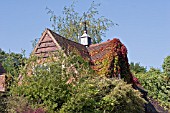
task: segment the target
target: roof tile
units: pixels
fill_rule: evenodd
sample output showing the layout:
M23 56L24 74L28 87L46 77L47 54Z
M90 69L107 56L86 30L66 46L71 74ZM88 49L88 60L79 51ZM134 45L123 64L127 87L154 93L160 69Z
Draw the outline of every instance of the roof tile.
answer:
M86 47L86 46L83 45L79 43L72 41L61 36L57 34L49 29L48 29L58 43L65 51L67 55L67 52L70 52L74 50L75 48L76 52L77 50L79 54L85 59L86 59L90 60L90 56L88 51Z

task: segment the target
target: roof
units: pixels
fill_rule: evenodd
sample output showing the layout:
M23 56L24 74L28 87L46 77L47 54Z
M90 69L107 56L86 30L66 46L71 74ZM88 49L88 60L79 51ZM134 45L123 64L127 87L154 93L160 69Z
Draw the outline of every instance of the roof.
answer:
M98 44L94 44L89 46L88 49L91 59L91 65L92 69L96 71L99 75L105 75L109 77L119 77L119 73L123 79L125 75L130 75L129 65L128 63L127 54L127 50L125 46L121 43L119 39L113 38L115 39L109 40L108 41ZM127 81L131 81L129 77ZM127 70L125 73L124 70Z
M4 74L5 72L5 71L1 63L0 64L0 75Z
M106 55L107 52L108 54L109 49L106 49L108 45L110 42L111 41L106 41L108 42L104 42L99 44L93 44L88 47L88 50L92 61L95 61L100 59L105 55Z
M118 51L115 49L119 48L116 46L120 45L121 48L119 49L124 49L125 53L123 54L127 54L127 51L125 47L120 41L120 40L115 38L111 40L108 40L108 41L98 44L93 44L88 47L88 50L92 61L100 60L100 59L102 60L106 54L107 55L109 53L113 54L113 53L117 54Z
M46 29L40 39L33 52L33 53L38 55L44 53L42 54L46 57L48 53L49 52L53 52L57 50L64 50L65 54L69 55L68 54L72 51L75 51L76 52L85 59L88 60L90 60L89 52L88 51L86 47L87 46L85 46L81 44L70 40L63 37L49 29ZM42 44L42 43L46 43L47 44ZM47 39L44 39L45 38ZM43 46L44 45L46 46Z
M68 52L70 52L74 50L85 59L90 59L90 56L88 51L86 47L87 46L85 46L81 44L65 38L59 35L52 31L53 30L48 29L55 39L60 46L60 48L61 46L63 50L64 49L66 54L68 54Z
M93 44L88 47L79 43L73 41L65 38L61 36L49 29L46 29L42 35L40 39L33 52L34 53L37 55L41 55L43 58L49 56L49 52L53 52L57 50L64 50L64 52L67 56L71 52L76 52L77 55L77 53L85 59L85 60L90 62L92 69L96 71L99 75L107 75L111 77L118 77L120 74L122 78L123 77L125 77L127 75L129 75L129 77L126 77L128 80L126 81L130 81L131 77L130 76L129 63L128 65L127 51L126 47L120 42L120 40L115 38L99 44ZM123 71L126 70L128 71Z
M78 55L82 56L85 60L90 62L91 64L92 69L98 72L99 72L99 74L113 74L116 72L113 72L113 67L116 65L120 67L119 64L115 64L115 58L120 57L118 60L121 59L123 60L120 60L125 62L123 63L128 69L127 51L126 47L120 42L120 40L115 38L99 44L93 44L88 47L79 43L73 41L65 38L61 36L49 29L46 29L43 33L40 39L33 52L34 53L39 56L40 55L44 58L48 57L49 56L49 52L53 52L57 50L64 50L64 53L68 56L70 52L76 52L76 55L78 52ZM115 68L118 69L116 70L120 72L120 69Z

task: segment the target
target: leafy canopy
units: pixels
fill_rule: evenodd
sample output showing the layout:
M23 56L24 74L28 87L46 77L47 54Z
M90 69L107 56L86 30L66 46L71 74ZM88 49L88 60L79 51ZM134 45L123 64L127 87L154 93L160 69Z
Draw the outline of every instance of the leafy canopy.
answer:
M165 74L166 73L169 77L170 79L170 56L167 56L164 60L163 65L162 63L162 67Z
M146 67L140 65L140 63L136 63L132 62L130 64L130 69L134 74L141 73L145 73L147 71L146 68Z
M84 28L83 22L86 22L87 24L88 30L87 28L88 36L89 34L92 39L92 42L95 43L100 43L102 40L102 36L105 36L106 31L111 27L114 25L117 25L110 20L106 18L103 16L97 17L97 16L99 13L97 9L100 4L95 4L93 1L92 3L88 10L81 15L76 11L75 10L75 2L74 2L68 7L64 7L62 16L56 16L52 10L48 8L46 9L48 10L47 14L50 14L51 18L49 20L53 22L52 27L53 27L55 32L59 33L60 35L77 42L79 42L79 37L83 34Z

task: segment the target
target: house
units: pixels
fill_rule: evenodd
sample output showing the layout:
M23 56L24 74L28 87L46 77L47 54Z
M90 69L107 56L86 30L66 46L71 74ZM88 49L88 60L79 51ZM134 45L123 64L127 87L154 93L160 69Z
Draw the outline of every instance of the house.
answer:
M43 33L41 37L33 51L32 54L38 56L43 58L41 59L45 59L49 57L51 53L55 52L58 50L64 50L65 55L69 55L70 52L74 50L78 54L84 58L82 59L84 59L89 62L93 70L94 70L100 75L104 75L110 78L115 77L119 78L123 78L129 83L133 83L134 78L131 73L129 67L127 55L127 50L125 46L121 43L119 39L114 39L98 44L91 44L91 39L88 35L86 31L84 33L81 37L81 43L78 43L65 38L56 33L49 29L46 29Z
M0 64L0 92L4 92L5 90L5 71L1 63Z
M130 73L130 69L127 56L127 50L124 44L122 44L120 40L115 38L111 40L108 40L99 44L91 44L91 40L86 31L84 33L81 37L80 43L75 42L65 38L57 34L51 30L50 29L46 29L43 33L39 41L33 51L32 54L36 56L41 57L41 59L45 59L49 57L52 53L56 54L57 50L63 50L65 55L69 55L70 52L74 51L81 56L85 60L89 62L92 69L96 71L99 75L103 75L109 78L111 78L115 77L119 79L123 78L127 83L131 83L135 89L139 90L142 94L143 98L147 101L149 102L145 106L146 112L149 113L158 113L156 109L154 104L150 102L147 98L147 92L140 84L137 78L133 76L131 72ZM72 81L72 78L68 81L68 82Z

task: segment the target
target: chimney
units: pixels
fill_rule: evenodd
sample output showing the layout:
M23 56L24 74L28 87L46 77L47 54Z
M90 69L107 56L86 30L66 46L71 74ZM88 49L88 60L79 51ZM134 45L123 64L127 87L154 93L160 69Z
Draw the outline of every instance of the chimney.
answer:
M81 37L81 44L86 46L87 47L91 45L91 38L87 33L86 21L85 23L84 21L85 26L84 33Z

